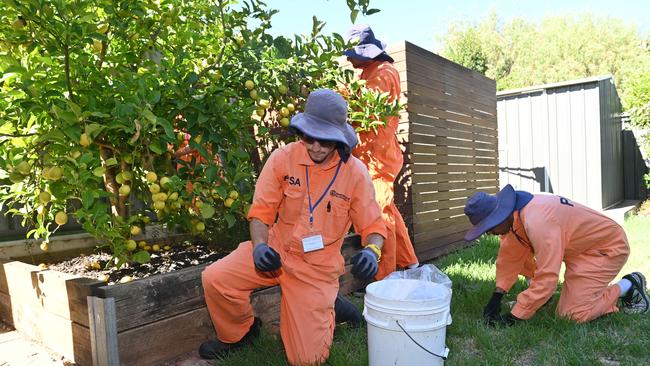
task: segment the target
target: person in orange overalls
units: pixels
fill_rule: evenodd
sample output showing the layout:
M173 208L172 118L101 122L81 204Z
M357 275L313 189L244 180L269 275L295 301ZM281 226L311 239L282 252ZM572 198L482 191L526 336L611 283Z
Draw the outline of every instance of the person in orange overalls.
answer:
M342 242L352 224L364 235L366 246L352 258L352 274L360 278L372 278L376 273L386 231L367 170L363 163L349 154L358 141L354 130L347 122L347 105L344 99L334 91L321 89L312 92L307 99L304 113L298 113L292 118L290 126L302 139L273 151L260 174L249 213L251 240L243 243L227 256L206 268L201 276L207 305L218 339L203 343L198 351L203 358L216 358L250 342L259 332L259 319L254 317L250 296L253 290L264 286L280 285L281 291L280 330L288 361L292 365L310 365L323 363L328 358L334 330L334 305L339 287L339 277L346 269L341 252Z
M533 194L523 191L515 191L511 185L507 185L495 196L480 192L473 194L466 203L465 212L473 226L465 235L465 239L470 241L487 232L500 236L500 246L496 262L496 289L484 310L483 314L487 323L511 325L520 321L530 319L552 296L557 286L561 264L565 263L566 269L556 313L561 316L582 324L607 314L619 311L618 302L620 297L623 310L628 313L647 313L650 307L650 299L647 294L645 277L639 271L626 275L617 284L611 284L629 257L629 246L624 230L615 221L596 211L560 196L548 194ZM530 286L519 294L510 314L500 315L500 305L503 294L509 291L526 265L535 264Z
M379 270L374 279L381 280L399 267L406 268L412 268L417 267L419 263L403 219L394 202L394 182L403 165L403 155L396 135L399 121L399 117L390 117L384 127L375 131L364 131L359 133L359 144L353 151L353 155L357 157L367 165L374 186L377 200L382 209L382 216L387 227L388 235L384 244ZM392 100L399 99L401 93L399 73L392 64L394 60L385 52L385 45L376 39L371 28L366 25L355 25L350 30L348 36L350 40L358 40L357 46L344 52L352 66L362 70L360 78L366 81L367 88L390 93Z

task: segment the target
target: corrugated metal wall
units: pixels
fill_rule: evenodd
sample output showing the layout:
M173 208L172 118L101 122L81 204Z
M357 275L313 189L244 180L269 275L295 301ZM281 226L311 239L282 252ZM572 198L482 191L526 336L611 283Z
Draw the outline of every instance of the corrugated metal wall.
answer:
M620 112L620 103L610 76L529 88L519 91L505 91L499 93L497 105L499 136L499 151L500 185L512 184L515 188L535 192L548 192L562 195L597 209L604 208L623 200L623 184Z
M624 196L623 144L621 114L622 110L621 105L613 80L610 78L599 82L600 95L601 133L601 155L602 177L602 199L603 207L609 207L623 200Z

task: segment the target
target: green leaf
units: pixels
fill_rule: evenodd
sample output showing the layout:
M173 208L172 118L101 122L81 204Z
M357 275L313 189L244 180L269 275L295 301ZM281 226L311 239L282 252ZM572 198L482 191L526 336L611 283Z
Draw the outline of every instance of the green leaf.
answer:
M167 119L160 117L158 117L157 120L158 125L161 125L165 131L166 136L170 139L175 139L175 134L173 128L171 124Z
M114 157L112 157L107 160L106 161L106 166L110 167L118 164L118 160Z
M359 11L357 9L353 9L350 13L350 18L352 23L354 24L358 15Z
M150 260L150 254L146 251L142 250L132 255L132 259L136 262L141 264L148 263Z
M105 127L99 124L95 123L92 123L85 126L85 133L89 135L91 138L95 138Z
M208 116L200 112L199 112L198 117L197 123L202 124L207 121L208 121Z
M225 219L228 225L228 228L232 228L234 225L236 221L236 219L233 214L227 213L224 216Z
M213 206L206 204L204 204L201 208L201 215L204 219L208 219L212 217L215 213L215 210Z
M144 117L150 122L155 124L157 120L156 116L149 110L147 109L143 109L141 112Z
M78 118L75 115L75 114L69 111L64 110L55 105L52 106L52 111L56 116L59 119L65 121L69 123L74 124L78 122Z
M149 149L156 154L160 155L164 153L166 150L163 143L159 140L156 140L149 144Z
M81 133L81 129L79 125L72 125L64 128L63 127L63 131L68 138L75 141L79 141Z
M92 207L94 200L94 195L92 191L89 190L82 193L82 197L83 207L86 209L90 209L90 207Z
M69 100L66 100L66 104L67 103L69 108L70 108L77 118L81 118L82 116L82 111L80 107L75 103Z

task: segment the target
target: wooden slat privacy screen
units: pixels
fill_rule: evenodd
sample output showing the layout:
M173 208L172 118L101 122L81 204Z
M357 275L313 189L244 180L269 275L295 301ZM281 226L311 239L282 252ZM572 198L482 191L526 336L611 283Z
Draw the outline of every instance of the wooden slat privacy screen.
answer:
M403 215L420 261L425 261L469 244L463 241L463 236L470 224L462 211L466 200L477 189L492 193L498 192L498 159L496 105L496 82L408 42L388 48L401 77L401 87L407 102L407 111L401 117L398 133L398 138L404 150L404 166L395 184L396 203Z

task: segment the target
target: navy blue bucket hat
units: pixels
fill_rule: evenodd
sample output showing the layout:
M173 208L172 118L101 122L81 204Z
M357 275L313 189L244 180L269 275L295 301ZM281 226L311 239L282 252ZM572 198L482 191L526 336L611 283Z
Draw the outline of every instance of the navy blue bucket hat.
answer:
M383 54L383 59L392 63L395 61L385 52L386 44L375 38L373 31L368 25L354 25L348 32L348 42L355 41L359 42L351 49L344 51L344 55L349 57L367 61L374 59L378 56Z
M358 143L357 137L353 127L347 123L347 114L348 110L347 103L342 96L334 91L327 89L319 89L311 92L307 99L303 113L298 113L292 117L290 127L300 132L304 135L311 137L315 139L340 142L344 145L351 151Z
M486 232L505 221L514 210L516 201L516 193L513 187L508 183L502 190L495 195L491 195L484 192L477 192L470 196L465 205L464 211L473 226L465 235L465 240L470 241L474 240Z

